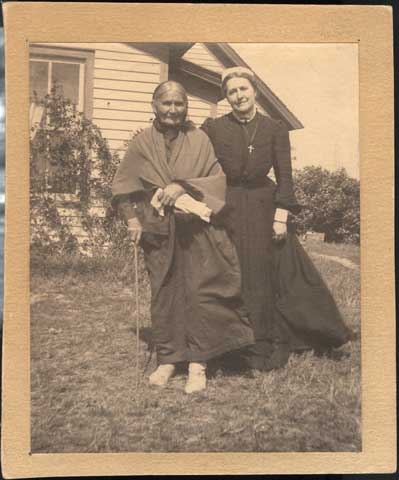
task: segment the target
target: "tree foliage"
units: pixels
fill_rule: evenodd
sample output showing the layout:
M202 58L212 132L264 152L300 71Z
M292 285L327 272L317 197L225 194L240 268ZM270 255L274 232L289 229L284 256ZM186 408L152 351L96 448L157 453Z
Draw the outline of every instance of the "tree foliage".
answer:
M331 242L360 243L360 188L359 181L348 176L345 169L331 171L318 167L310 166L294 172L294 178L296 193L299 203L303 206L302 211L296 218L297 229L300 234L310 231L325 233L326 241Z
M80 244L82 248L91 249L111 244L115 238L122 239L126 238L126 230L122 222L118 220L110 204L111 198L111 183L119 162L119 155L111 153L98 127L80 113L69 99L65 98L61 87L55 84L50 93L41 100L36 99L35 103L44 110L40 124L31 126L35 134L30 143L30 173L31 239L31 248L35 251L56 254L68 253L78 250L78 241L73 229L60 215L60 207L69 208L79 220L80 226L86 234L87 241ZM100 210L101 206L105 207L105 215L93 213L94 209Z

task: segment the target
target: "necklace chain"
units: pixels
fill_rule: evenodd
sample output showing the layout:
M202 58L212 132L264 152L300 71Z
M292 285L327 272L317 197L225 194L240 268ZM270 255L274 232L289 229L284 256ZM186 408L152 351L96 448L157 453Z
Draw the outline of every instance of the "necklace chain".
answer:
M244 123L243 125L242 123L247 143L247 146L250 156L252 156L252 154L255 149L253 145L257 131L258 127L258 120L256 117L256 122L254 130L250 138L248 132L248 131Z

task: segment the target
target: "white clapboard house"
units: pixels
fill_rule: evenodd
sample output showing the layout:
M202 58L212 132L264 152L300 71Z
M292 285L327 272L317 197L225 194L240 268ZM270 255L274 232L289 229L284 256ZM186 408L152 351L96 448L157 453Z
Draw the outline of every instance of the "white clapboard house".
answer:
M30 46L30 80L31 102L35 91L39 98L50 92L53 81L62 85L65 96L73 101L82 112L100 128L109 145L110 149L122 158L128 140L137 129L149 126L153 118L151 103L152 93L158 83L171 78L182 83L188 92L189 102L189 118L199 127L208 116L215 117L223 115L231 109L221 95L221 72L225 67L248 66L229 44L223 43L35 43ZM258 77L259 91L257 101L259 110L272 117L282 120L290 130L303 127L299 120L270 89L262 79ZM68 203L60 204L60 211L76 235L84 235L73 207L73 194L68 196ZM36 107L31 103L31 113ZM36 121L33 114L31 121Z

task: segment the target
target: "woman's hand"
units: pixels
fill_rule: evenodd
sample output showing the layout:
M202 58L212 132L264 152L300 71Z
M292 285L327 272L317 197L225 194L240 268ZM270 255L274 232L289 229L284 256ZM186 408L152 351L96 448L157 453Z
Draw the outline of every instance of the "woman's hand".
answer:
M128 227L127 227L131 238L133 242L137 244L140 240L142 235L142 226L139 220L135 217L134 218L130 218L128 221Z
M175 203L177 199L178 198L185 193L186 193L184 188L180 185L176 183L171 183L163 189L163 191L159 193L158 199L164 207L165 206L174 206Z
M287 226L286 222L274 221L273 226L273 234L274 240L279 241L281 241L285 239L287 235Z

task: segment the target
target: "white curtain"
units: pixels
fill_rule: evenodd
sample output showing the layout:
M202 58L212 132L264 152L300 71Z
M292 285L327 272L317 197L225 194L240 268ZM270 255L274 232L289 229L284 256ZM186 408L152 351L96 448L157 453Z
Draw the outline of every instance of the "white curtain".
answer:
M38 129L41 125L43 121L44 117L44 107L33 102L30 105L29 113L30 135L30 139L33 140L36 134Z

